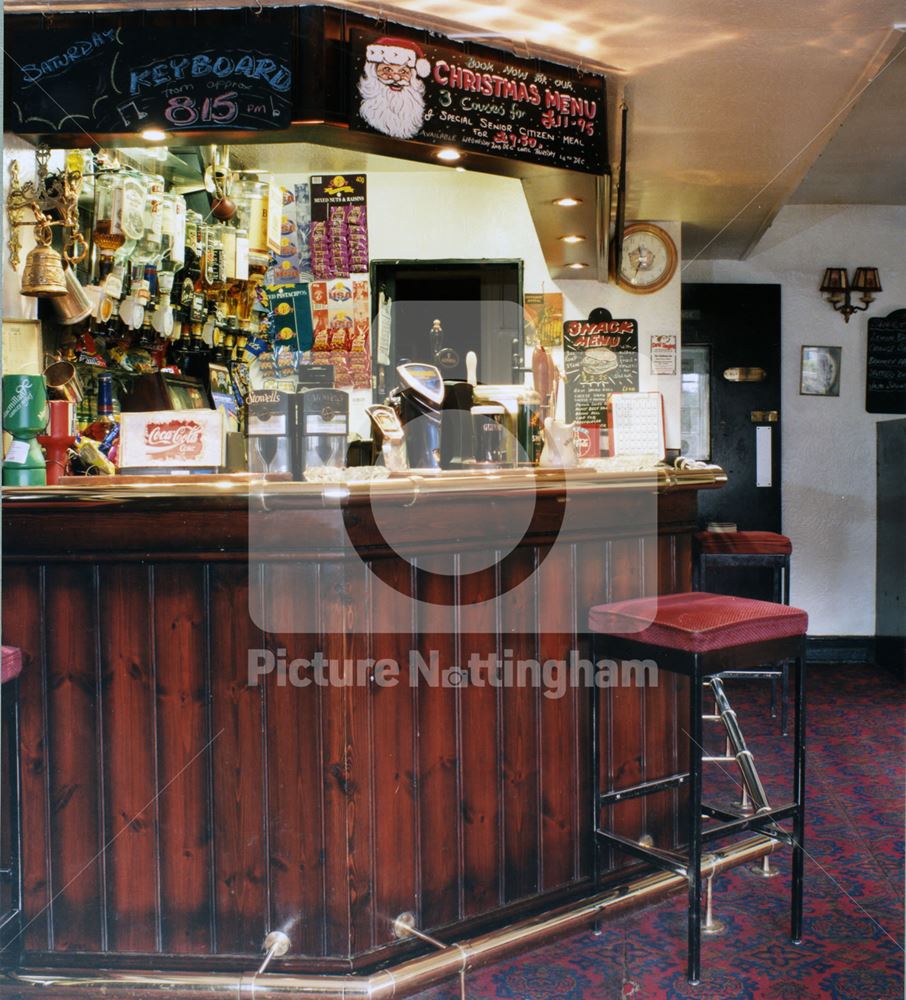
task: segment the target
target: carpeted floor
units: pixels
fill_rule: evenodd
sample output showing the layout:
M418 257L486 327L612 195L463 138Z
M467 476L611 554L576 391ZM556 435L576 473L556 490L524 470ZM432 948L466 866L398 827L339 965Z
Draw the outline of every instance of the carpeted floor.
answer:
M613 998L696 998L700 1000L796 1000L826 996L838 1000L900 1000L904 994L904 688L892 675L867 667L823 664L810 667L808 683L808 795L805 930L803 944L794 947L788 938L789 850L774 855L782 876L768 880L746 868L738 868L714 881L715 916L726 924L726 934L703 939L703 981L693 988L685 980L685 904L681 896L604 924L600 936L585 931L512 960L471 974L466 983L468 1000L609 1000ZM784 756L792 739L780 740L778 724L768 718L767 683L750 682L727 687L770 797L783 800ZM456 983L418 994L419 1000L453 1000L461 995ZM729 788L728 777L708 772L705 789Z

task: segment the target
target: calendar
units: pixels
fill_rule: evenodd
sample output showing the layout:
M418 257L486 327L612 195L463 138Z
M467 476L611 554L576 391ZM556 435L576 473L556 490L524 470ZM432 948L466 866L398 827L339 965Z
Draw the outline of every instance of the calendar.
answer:
M663 398L660 392L628 392L611 394L608 409L608 420L610 451L611 456L625 456L652 455L663 461L665 455L665 438Z

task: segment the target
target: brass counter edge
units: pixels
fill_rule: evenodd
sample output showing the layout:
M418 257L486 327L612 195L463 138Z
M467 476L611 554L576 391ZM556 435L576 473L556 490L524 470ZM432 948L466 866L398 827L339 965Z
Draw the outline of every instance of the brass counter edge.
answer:
M655 489L659 492L720 488L728 480L724 470L716 466L698 469L680 469L663 466L645 470L602 472L582 469L566 470L530 469L477 474L444 473L437 476L408 476L370 482L330 483L280 482L224 479L215 483L140 483L118 484L112 476L110 482L98 483L96 477L79 486L2 487L2 502L14 507L20 504L72 502L97 503L186 499L232 499L262 497L335 500L373 494L384 496L422 494L444 495L547 490L592 491L600 489Z

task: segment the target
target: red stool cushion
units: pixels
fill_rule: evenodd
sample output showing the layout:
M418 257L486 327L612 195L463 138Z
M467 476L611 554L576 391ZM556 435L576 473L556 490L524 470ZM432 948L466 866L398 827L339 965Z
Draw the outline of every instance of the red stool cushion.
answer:
M689 592L650 598L636 599L593 607L589 613L589 629L593 632L607 634L657 646L691 652L704 652L774 639L805 635L808 623L807 613L794 607L745 598L699 592Z
M792 545L789 538L777 533L761 531L727 532L706 532L697 532L696 537L701 553L714 554L790 555L792 551Z
M22 656L20 648L2 645L2 660L0 660L0 684L13 680L19 676L22 670Z

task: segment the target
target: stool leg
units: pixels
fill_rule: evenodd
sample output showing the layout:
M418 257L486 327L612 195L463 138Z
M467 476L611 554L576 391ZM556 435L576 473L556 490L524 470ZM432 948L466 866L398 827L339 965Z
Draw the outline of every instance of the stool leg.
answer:
M695 654L691 679L689 732L690 736L689 827L688 832L689 855L688 870L688 982L694 985L700 981L701 905L701 860L702 734L702 683L700 659Z
M801 943L803 918L804 843L805 811L805 673L804 640L799 655L794 662L795 696L794 788L793 793L796 809L793 826L794 841L792 863L791 938L795 944Z
M788 736L788 713L789 703L788 694L789 666L786 660L781 665L781 676L780 680L781 688L781 728L782 736Z

